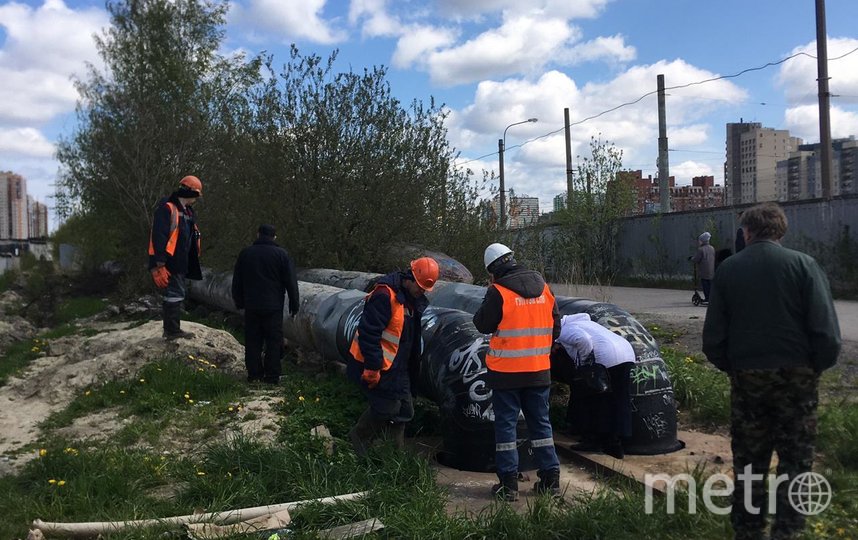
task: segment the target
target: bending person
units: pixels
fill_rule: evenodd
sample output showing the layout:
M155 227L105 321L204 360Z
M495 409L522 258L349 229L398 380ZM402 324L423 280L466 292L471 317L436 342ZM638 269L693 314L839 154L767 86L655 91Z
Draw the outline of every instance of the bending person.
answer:
M606 368L610 381L609 389L602 393L595 393L573 375L567 418L573 432L580 434L583 440L572 448L581 451L601 451L618 459L624 458L623 439L631 436L630 372L635 360L635 354L631 344L624 338L590 319L587 313L562 316L560 336L557 340L563 347L557 354L569 357L559 361L572 362L577 368L593 362Z

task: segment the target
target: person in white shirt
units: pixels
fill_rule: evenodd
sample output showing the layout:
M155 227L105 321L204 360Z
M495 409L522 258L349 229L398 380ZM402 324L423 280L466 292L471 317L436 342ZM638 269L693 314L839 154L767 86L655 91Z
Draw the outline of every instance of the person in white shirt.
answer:
M607 392L595 394L573 377L570 400L567 412L567 420L572 432L581 435L581 442L572 448L582 451L601 451L619 459L624 457L622 440L631 435L630 371L635 362L635 351L626 339L594 321L585 313L562 316L560 336L556 340L562 347L558 353L561 357L558 362L571 362L577 367L592 363L600 364L606 368L610 378L610 388Z

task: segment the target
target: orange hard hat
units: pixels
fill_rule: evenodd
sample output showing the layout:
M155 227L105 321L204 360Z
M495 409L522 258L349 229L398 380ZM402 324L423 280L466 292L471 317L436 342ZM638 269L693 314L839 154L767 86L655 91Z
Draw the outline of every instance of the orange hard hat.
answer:
M201 197L202 193L202 183L196 176L188 175L181 179L179 183L180 186L183 186L191 190L196 191Z
M417 284L426 291L432 290L439 277L439 265L432 257L422 257L411 261L410 265L411 271Z

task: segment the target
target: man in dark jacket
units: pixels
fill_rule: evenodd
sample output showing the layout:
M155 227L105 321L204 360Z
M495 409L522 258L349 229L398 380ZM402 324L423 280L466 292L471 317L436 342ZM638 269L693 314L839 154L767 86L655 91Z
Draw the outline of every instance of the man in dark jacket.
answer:
M813 257L782 247L779 242L787 230L786 216L776 203L765 203L746 210L740 219L746 242L746 248L724 261L716 273L703 331L703 350L710 362L731 376L731 433L735 484L731 517L736 539L763 538L767 512L766 481L773 451L778 453L777 477L785 480L777 484L775 515L771 533L772 539L795 538L804 526L804 516L790 504L789 489L795 477L811 471L814 454L819 373L836 364L841 342L839 326L826 276Z
M244 309L245 337L245 361L249 382L263 381L272 384L278 384L281 373L281 361L283 349L283 315L285 303L285 294L288 293L290 315L294 316L299 310L299 294L293 261L287 252L275 242L276 232L273 226L264 224L259 226L257 241L241 251L234 267L231 290L234 303L238 309ZM264 361L261 359L264 345Z
M421 317L428 304L424 292L432 290L439 275L439 267L434 259L424 257L411 261L408 271L390 273L381 278L367 296L356 332L351 343L347 372L349 378L358 383L368 398L368 406L348 435L358 455L364 455L372 442L380 436L388 435L399 448L403 448L405 424L414 416L413 400L419 371L422 338Z
M165 339L193 338L195 334L182 331L180 326L181 306L186 294L186 279L199 280L202 276L199 258L200 252L200 234L195 221L195 216L192 206L202 194L202 184L196 176L186 176L180 180L178 189L169 196L160 200L156 206L150 235L148 268L157 287L162 290L163 335Z
M560 332L560 318L554 297L543 278L538 272L519 266L513 257L513 251L503 244L497 243L489 245L484 254L485 265L493 283L488 287L482 304L472 319L478 331L492 335L486 355L487 383L492 391L497 473L500 482L492 487L493 494L503 500L514 501L518 499L518 478L517 425L520 412L524 412L539 477L533 488L538 493L560 494L559 463L554 447L553 432L549 419L550 355L553 344Z

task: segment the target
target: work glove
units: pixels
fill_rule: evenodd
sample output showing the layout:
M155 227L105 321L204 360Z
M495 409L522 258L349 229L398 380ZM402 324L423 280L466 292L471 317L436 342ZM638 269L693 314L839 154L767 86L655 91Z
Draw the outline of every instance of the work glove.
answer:
M378 385L380 378L380 370L374 370L364 369L361 378L361 380L367 384L367 387L371 389Z
M163 289L167 287L169 281L170 273L165 266L159 266L152 270L152 277L155 284L158 288Z

